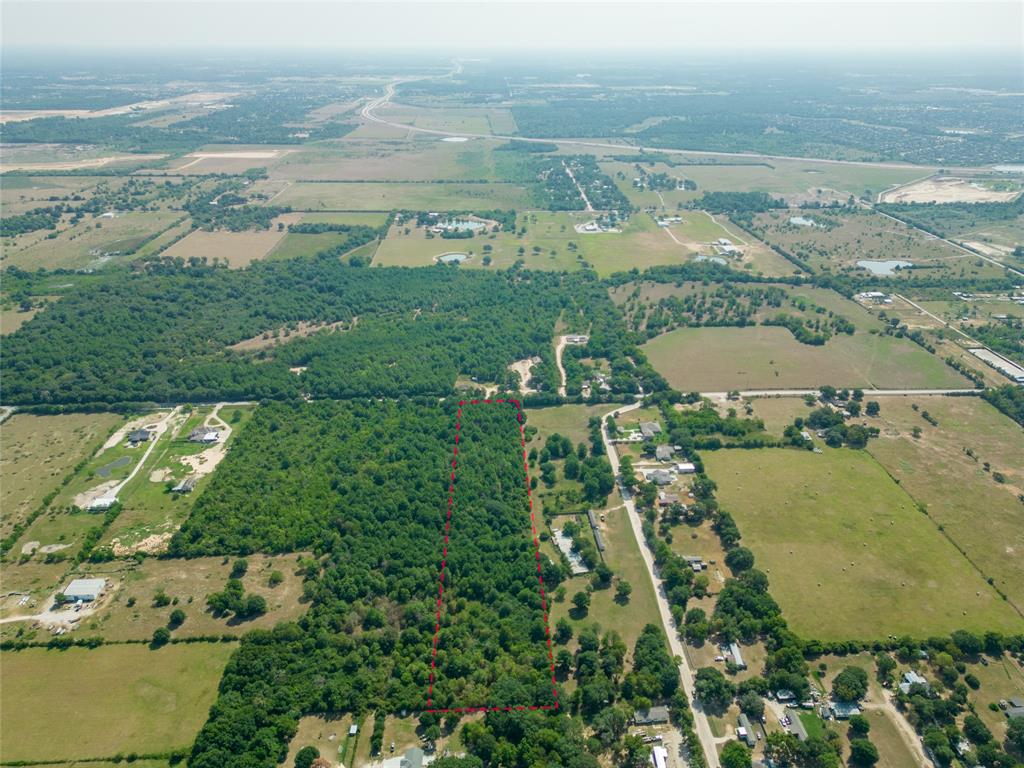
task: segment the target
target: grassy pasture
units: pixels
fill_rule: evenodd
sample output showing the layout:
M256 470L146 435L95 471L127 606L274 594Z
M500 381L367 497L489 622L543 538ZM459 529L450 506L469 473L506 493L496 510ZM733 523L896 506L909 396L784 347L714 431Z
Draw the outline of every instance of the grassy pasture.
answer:
M784 327L739 327L681 328L656 337L642 346L652 364L675 387L685 391L720 391L734 389L760 389L807 388L830 384L841 387L887 388L917 388L968 387L969 382L938 359L905 339L871 334L859 328L853 336L839 335L820 346L801 345Z
M123 422L123 418L115 414L77 414L42 416L16 414L0 425L0 474L4 478L0 488L0 506L3 510L0 526L0 535L6 536L14 526L39 505L46 494L55 489L71 469L91 450L95 450L113 428Z
M278 230L277 224L283 224L286 228L288 224L298 222L302 216L298 214L285 214L276 218L269 229L237 232L222 230L213 231L195 230L163 252L166 257L179 257L187 260L194 257L206 259L212 263L223 261L233 268L243 268L255 261L267 257L286 236L286 230Z
M64 268L68 269L99 268L111 261L115 262L131 257L126 255L107 255L134 250L146 239L169 227L180 218L180 213L169 211L153 212L128 212L112 218L88 218L59 232L58 237L38 239L23 248L7 251L3 260L5 266L14 266L27 270Z
M408 141L340 141L307 146L283 158L271 171L272 180L309 181L408 181L457 180L501 180L496 171L493 142L474 140L463 143L442 142L439 137L415 137Z
M266 255L266 259L282 260L312 255L346 241L348 234L341 232L329 232L317 234L306 234L289 232ZM303 214L301 223L324 223L375 226L383 225L387 215L380 213L348 213L344 214Z
M916 397L879 398L881 437L870 442L868 450L917 502L925 504L931 517L986 575L990 577L1019 609L1024 611L1024 528L1021 524L1021 503L1016 496L1024 492L1024 441L1020 427L980 398ZM939 422L934 427L920 415L926 411ZM915 425L922 430L921 438L915 439L911 433ZM992 479L996 471L1005 476L1005 484ZM977 456L977 460L966 454L968 448ZM986 462L992 471L983 469Z
M775 195L808 197L813 199L817 190L834 190L845 197L849 194L864 195L872 199L879 192L891 186L908 182L928 174L931 169L914 166L895 168L868 164L860 165L827 163L811 160L788 160L773 158L762 161L730 160L722 159L722 163L735 162L751 162L743 165L679 165L674 167L659 163L643 166L650 172L690 179L697 183L698 191L676 191L662 192L667 206L674 208L677 202L684 202L699 196L705 191L761 191ZM601 165L614 178L620 169L626 178L617 182L626 194L630 194L632 180L637 174L632 163L608 161ZM654 193L632 191L644 197L645 202L633 201L640 205L656 205L661 203ZM681 155L697 162L707 162L708 157ZM606 154L625 154L627 149L617 151L608 150Z
M826 640L887 638L890 634L926 637L959 629L1017 631L1021 619L996 593L868 453L846 449L828 449L822 454L787 449L705 452L704 459L709 475L718 483L718 500L734 515L746 545L754 551L759 566L769 574L772 590L793 630L804 637Z
M781 247L807 261L816 272L847 273L866 278L870 273L855 263L860 260L903 260L928 269L928 274L933 276L939 272L944 276L966 278L986 278L1001 277L1002 270L971 256L931 236L876 213L866 211L848 212L803 211L803 216L817 222L820 226L800 226L789 223L789 219L802 214L799 209L757 214L754 228L763 239ZM894 274L904 277L915 275L915 270L899 270Z
M85 197L89 196L89 190L105 178L103 177L71 176L4 176L0 191L0 203L8 215L20 214L35 208L52 206L57 201L50 201L51 197L60 198L77 194Z
M298 619L308 608L302 601L302 577L297 570L298 554L277 556L253 555L245 558L250 566L242 579L247 594L259 594L267 600L267 613L252 620L238 621L228 617L215 617L206 608L206 595L222 590L230 575L233 560L226 562L224 557L195 558L187 561L148 558L141 564L95 564L82 569L84 575L109 578L117 584L109 602L83 624L82 631L89 635L99 635L108 640L133 640L148 639L158 627L167 626L171 611L180 607L186 614L186 621L172 633L176 637L185 638L205 635L242 634L256 628L270 629L279 621ZM154 606L154 597L161 589L175 602L163 607ZM269 586L270 573L278 570L285 580L275 586Z
M461 210L499 208L522 209L529 206L530 196L525 186L511 183L451 184L388 182L350 183L310 183L296 182L281 193L273 202L278 205L289 206L300 211L386 211L396 209L431 210Z
M91 757L106 757L129 752L152 753L189 746L205 719L216 694L217 684L234 647L233 643L169 645L154 651L143 645L104 646L94 649L74 648L62 651L34 648L4 653L4 684L0 690L0 722L4 736L0 754L4 761L27 760L69 761Z
M465 240L427 239L425 229L412 228L407 236L403 226L394 226L378 250L374 263L382 265L422 266L431 264L436 256L452 251L473 252L473 258L464 263L464 267L481 267L485 244L490 246L491 266L498 269L510 267L519 258L531 269L576 270L587 262L602 276L625 270L687 261L692 255L690 250L674 242L646 215L634 215L621 233L578 234L573 226L592 220L594 216L581 213L530 212L519 217L517 225L527 230L526 235L508 232L479 236ZM568 246L571 241L577 245L577 251L571 251Z

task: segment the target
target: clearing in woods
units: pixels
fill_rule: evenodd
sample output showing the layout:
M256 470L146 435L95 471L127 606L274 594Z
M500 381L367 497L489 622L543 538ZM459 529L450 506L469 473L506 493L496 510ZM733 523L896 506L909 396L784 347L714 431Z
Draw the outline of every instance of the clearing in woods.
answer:
M130 752L151 754L189 747L207 717L227 660L236 647L234 643L173 644L154 650L142 644L65 649L29 648L4 654L4 684L0 690L0 729L4 733L0 754L2 761L59 761L101 757Z
M225 262L230 268L242 268L268 256L287 234L287 226L292 223L297 223L301 218L300 214L289 213L277 217L272 223L269 229L236 232L224 230L213 231L195 230L166 250L163 255L170 258L179 257L186 260L195 257L207 260L211 263ZM284 229L279 229L278 225L283 225Z
M756 566L768 574L772 591L792 629L800 636L824 641L845 639L874 640L905 634L916 636L943 635L960 628L975 631L1019 631L1021 618L919 509L913 499L891 479L867 451L825 448L822 454L792 449L767 449L705 452L704 461L708 474L718 485L719 502L735 517L745 545L756 554Z

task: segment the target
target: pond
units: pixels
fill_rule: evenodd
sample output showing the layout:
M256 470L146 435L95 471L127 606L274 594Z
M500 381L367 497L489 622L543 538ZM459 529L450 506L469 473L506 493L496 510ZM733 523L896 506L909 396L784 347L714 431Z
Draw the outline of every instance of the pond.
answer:
M897 260L861 260L857 262L857 266L865 269L875 275L887 276L895 274L896 270L914 266L912 262Z
M131 461L131 457L127 456L123 456L96 470L97 475L104 478L108 477L114 470L128 465Z
M447 264L460 264L468 259L469 255L465 253L452 252L441 255L438 260L442 263Z

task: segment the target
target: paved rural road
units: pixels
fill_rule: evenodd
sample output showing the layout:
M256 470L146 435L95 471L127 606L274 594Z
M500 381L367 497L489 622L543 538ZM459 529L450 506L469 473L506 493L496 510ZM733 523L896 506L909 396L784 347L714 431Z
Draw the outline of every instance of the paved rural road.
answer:
M826 164L886 168L909 169L919 167L904 163L883 163L747 153L718 152L714 151L649 147L626 143L616 143L575 139L547 138L528 138L520 136L447 131L436 129L423 128L408 124L390 121L375 115L374 111L390 101L398 85L425 79L441 79L459 74L463 69L457 61L452 72L444 76L423 76L397 79L386 85L384 95L367 103L360 112L361 117L369 121L409 131L431 135L538 143L542 143L610 149L628 149L666 154L678 154L751 159L788 160Z
M720 768L715 738L711 730L707 716L700 703L694 696L694 675L675 627L664 587L656 569L652 554L644 539L641 520L629 490L619 486L637 544L645 561L650 579L656 593L659 611L672 654L680 659L679 670L684 690L689 699L694 718L695 729L706 757L708 768ZM602 438L610 464L617 478L619 471L619 461L615 446L611 443L605 430L602 417ZM621 414L639 408L642 402L638 401L608 412Z

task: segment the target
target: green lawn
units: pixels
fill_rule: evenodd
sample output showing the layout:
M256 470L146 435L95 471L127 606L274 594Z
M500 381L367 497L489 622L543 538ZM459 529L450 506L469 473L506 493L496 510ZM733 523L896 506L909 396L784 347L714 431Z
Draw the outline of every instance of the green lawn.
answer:
M656 337L642 346L652 364L675 387L684 391L720 391L734 389L761 389L810 388L828 384L840 387L887 388L950 388L969 387L970 383L940 360L908 340L869 334L861 326L853 336L837 335L821 346L801 345L784 327L739 327L681 328Z
M4 733L0 754L3 761L32 760L56 761L108 757L127 752L152 753L189 747L213 704L221 674L235 646L230 643L198 643L151 650L145 645L104 646L94 649L73 648L65 651L34 648L13 652L3 652L3 685L0 689L0 724Z
M718 483L718 500L735 517L745 544L755 552L758 566L769 575L772 590L793 630L803 637L825 640L853 639L874 640L901 633L923 638L957 629L1019 631L1021 619L998 595L867 452L847 449L826 449L822 455L790 449L704 452L703 459L709 475Z

